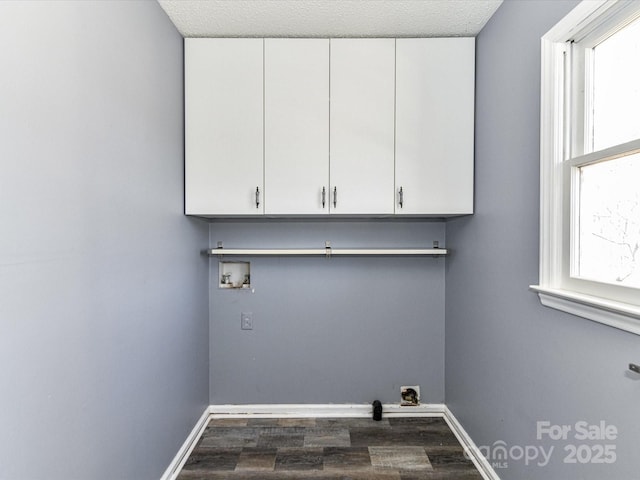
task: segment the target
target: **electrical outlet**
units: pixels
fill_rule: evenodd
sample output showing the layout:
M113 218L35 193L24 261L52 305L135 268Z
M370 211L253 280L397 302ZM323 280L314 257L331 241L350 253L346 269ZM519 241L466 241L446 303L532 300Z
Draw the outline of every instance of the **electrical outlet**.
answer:
M244 312L242 313L241 314L241 329L244 330L252 330L253 328L253 320L252 313L250 312Z

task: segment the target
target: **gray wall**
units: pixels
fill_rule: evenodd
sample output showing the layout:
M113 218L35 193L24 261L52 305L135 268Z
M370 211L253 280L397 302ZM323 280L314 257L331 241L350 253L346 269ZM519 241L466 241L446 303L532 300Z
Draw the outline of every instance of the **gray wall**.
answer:
M211 259L210 398L212 404L289 403L369 403L376 399L386 402L399 402L400 385L421 385L423 401L433 403L444 402L444 260L440 258L390 258L386 257L342 258L289 257L271 258L250 257L252 286L256 292L218 289L218 258ZM435 239L444 245L444 222L276 222L265 223L229 222L212 224L210 235L211 246L221 241L229 248L323 247L325 240L330 240L334 248L361 247L430 247ZM241 312L253 312L254 329L246 332L240 329Z
M2 2L0 8L0 232L0 478L9 480L64 479L159 479L208 403L208 349L207 260L198 253L207 243L207 226L183 216L183 160L182 39L156 2Z
M538 282L539 182L540 37L577 3L573 1L507 1L502 5L477 39L476 184L476 215L447 223L447 239L457 254L446 262L446 402L479 446L490 446L501 440L511 446L555 447L549 467L526 466L524 460L508 460L508 468L497 470L503 479L602 479L628 480L637 478L640 465L637 455L640 431L637 412L640 395L640 380L626 372L628 363L640 361L640 337L544 307L528 286ZM536 439L536 422L573 425L580 420L594 425L602 420L618 428L620 436L614 441L577 442L572 433L565 442ZM617 460L613 465L592 464L580 465L563 463L569 445L611 444L616 446Z

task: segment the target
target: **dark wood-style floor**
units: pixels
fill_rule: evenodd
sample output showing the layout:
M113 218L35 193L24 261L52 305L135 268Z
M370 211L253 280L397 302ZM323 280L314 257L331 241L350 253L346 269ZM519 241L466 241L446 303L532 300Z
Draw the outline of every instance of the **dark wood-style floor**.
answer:
M390 418L377 421L367 418L306 418L252 419L212 419L179 475L177 480L269 480L273 479L362 480L482 480L482 476L465 456L461 445L442 418Z

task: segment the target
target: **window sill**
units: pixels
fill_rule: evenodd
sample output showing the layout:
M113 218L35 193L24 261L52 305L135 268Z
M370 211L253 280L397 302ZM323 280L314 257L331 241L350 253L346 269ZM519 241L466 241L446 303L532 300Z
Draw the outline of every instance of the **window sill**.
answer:
M640 336L640 307L626 303L618 302L565 290L549 288L537 285L529 287L538 293L541 303L546 306L635 334Z

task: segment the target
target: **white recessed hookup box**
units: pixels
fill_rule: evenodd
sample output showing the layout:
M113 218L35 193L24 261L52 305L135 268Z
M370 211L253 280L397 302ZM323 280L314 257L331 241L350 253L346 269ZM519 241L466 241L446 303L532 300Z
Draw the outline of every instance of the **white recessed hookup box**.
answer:
M221 262L219 264L219 288L226 289L247 289L251 288L250 262L241 262L237 261L231 262Z

